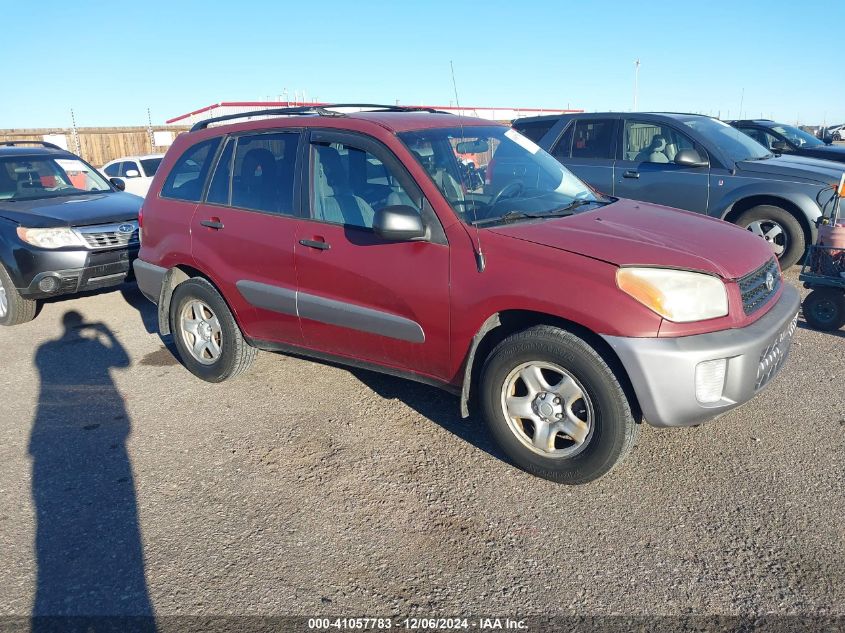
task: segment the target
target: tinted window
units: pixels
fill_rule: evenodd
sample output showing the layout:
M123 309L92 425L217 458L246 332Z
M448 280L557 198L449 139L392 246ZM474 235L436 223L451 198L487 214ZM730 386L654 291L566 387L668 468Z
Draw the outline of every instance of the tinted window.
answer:
M355 147L339 143L325 144L312 144L312 217L317 220L371 229L375 211L389 205L406 205L419 209L388 167L375 155Z
M557 158L569 158L571 155L571 151L573 135L575 124L571 122L568 126L562 137L558 141L553 150L552 154Z
M577 120L575 126L572 147L572 158L612 159L613 135L615 120Z
M216 150L220 142L220 138L213 138L190 147L182 154L173 166L165 182L161 192L162 197L188 201L199 201L202 193L203 186Z
M623 160L638 162L663 163L673 163L678 151L685 149L697 149L693 141L673 128L659 123L626 120L623 138Z
M539 142L542 137L546 134L557 121L553 119L548 120L532 121L526 122L518 121L514 122L513 127L522 134L535 142Z
M741 127L737 129L739 129L744 133L762 145L767 147L771 147L771 144L767 138L768 135L762 130L757 128L749 127Z
M135 177L139 177L140 175L137 164L133 161L125 161L120 164L120 175L126 178ZM128 172L133 170L139 172L131 176L128 175Z
M235 139L229 139L221 155L214 172L208 191L206 199L208 203L224 205L229 205L230 201L230 189L231 167Z
M109 177L118 177L121 163L115 163L110 165L103 170Z
M141 165L143 166L144 174L148 177L152 177L156 172L163 158L153 158L151 159L141 159Z
M293 199L294 175L299 133L278 132L237 137L232 176L231 195L231 205L236 207L293 216Z

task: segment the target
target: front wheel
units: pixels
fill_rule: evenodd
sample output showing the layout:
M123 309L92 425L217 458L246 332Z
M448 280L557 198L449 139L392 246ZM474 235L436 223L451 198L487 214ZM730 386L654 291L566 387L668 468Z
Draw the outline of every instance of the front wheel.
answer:
M221 382L244 372L256 358L257 350L246 342L236 321L226 302L213 285L203 278L193 278L178 285L174 291L170 306L170 324L179 356L187 369L200 378L209 382Z
M481 375L481 399L486 422L493 436L508 456L520 467L533 474L559 483L582 484L603 476L624 458L633 446L638 429L627 398L617 378L599 354L582 339L561 329L548 326L536 326L506 338L494 349L486 360Z
M845 291L835 288L817 288L810 293L804 301L802 305L803 314L806 321L812 328L824 331L833 331L837 330L845 325Z
M35 318L37 310L37 302L23 297L19 293L4 266L0 263L0 326L12 326L22 324L31 321Z
M798 262L803 255L806 247L804 232L800 223L794 215L784 209L770 205L758 205L742 213L736 220L737 225L750 231L767 242L778 259L782 270L785 270Z

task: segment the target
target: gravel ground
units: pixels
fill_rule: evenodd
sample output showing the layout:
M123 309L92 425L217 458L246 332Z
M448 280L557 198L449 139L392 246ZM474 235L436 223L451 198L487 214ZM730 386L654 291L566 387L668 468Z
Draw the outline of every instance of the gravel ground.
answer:
M384 376L265 353L247 376L223 385L203 384L180 366L153 330L153 310L131 285L117 291L47 304L36 322L0 332L0 570L0 615L83 613L370 615L545 614L788 614L845 615L845 476L845 331L824 334L800 327L786 369L761 397L748 406L700 428L667 430L646 427L628 460L607 477L583 487L562 487L528 475L509 465L487 438L479 420L461 421L456 399L435 389ZM83 315L85 327L65 315L74 309Z

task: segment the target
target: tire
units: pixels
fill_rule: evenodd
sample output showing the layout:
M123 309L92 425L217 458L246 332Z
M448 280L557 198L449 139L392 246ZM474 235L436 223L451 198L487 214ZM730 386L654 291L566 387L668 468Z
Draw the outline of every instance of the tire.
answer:
M213 285L203 278L193 278L178 285L174 291L170 305L170 325L177 351L184 366L196 376L208 382L217 383L234 377L246 371L254 361L258 350L247 343L226 302Z
M35 317L37 312L37 301L23 298L19 293L4 266L0 264L0 326L13 326L32 321Z
M738 226L745 228L768 241L772 247L773 252L777 255L781 267L784 271L798 262L804 254L806 247L805 235L801 224L793 214L779 207L768 205L758 205L740 214L735 222Z
M629 402L616 376L597 352L582 339L561 329L549 326L536 326L510 336L497 345L487 358L482 368L480 390L483 413L490 432L503 450L516 465L537 476L564 484L583 484L603 476L624 459L634 445L638 430ZM529 382L535 382L537 368L550 391L529 388ZM512 402L518 412L529 414L521 418L508 414ZM582 423L572 425L573 416ZM551 429L543 435L542 428ZM552 420L549 426L544 420Z
M825 331L833 331L837 330L845 325L845 291L835 288L817 288L808 295L802 304L802 308L805 321L814 329Z

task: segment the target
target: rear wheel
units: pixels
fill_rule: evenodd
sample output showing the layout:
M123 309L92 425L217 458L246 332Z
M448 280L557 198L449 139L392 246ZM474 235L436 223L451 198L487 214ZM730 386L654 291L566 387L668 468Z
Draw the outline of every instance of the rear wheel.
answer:
M257 354L257 349L249 345L244 339L240 329L225 301L211 283L201 278L193 278L178 285L174 291L170 306L170 323L178 353L183 363L193 374L209 382L220 382L236 376L249 368Z
M800 223L794 215L782 208L770 205L758 205L742 213L736 220L736 224L746 229L765 240L779 260L781 268L785 270L798 262L803 255L806 247L804 232Z
M38 302L22 297L14 285L9 275L4 266L0 265L0 325L7 326L12 326L22 324L30 321L35 318Z
M845 325L845 292L835 288L817 288L810 293L804 301L802 307L805 320L812 328L825 331L834 331Z
M508 456L519 466L535 475L561 483L578 484L589 482L609 472L632 448L638 428L633 418L627 398L615 375L601 357L582 339L561 329L548 326L537 326L508 337L495 348L485 362L481 377L481 392L484 414L491 433Z

